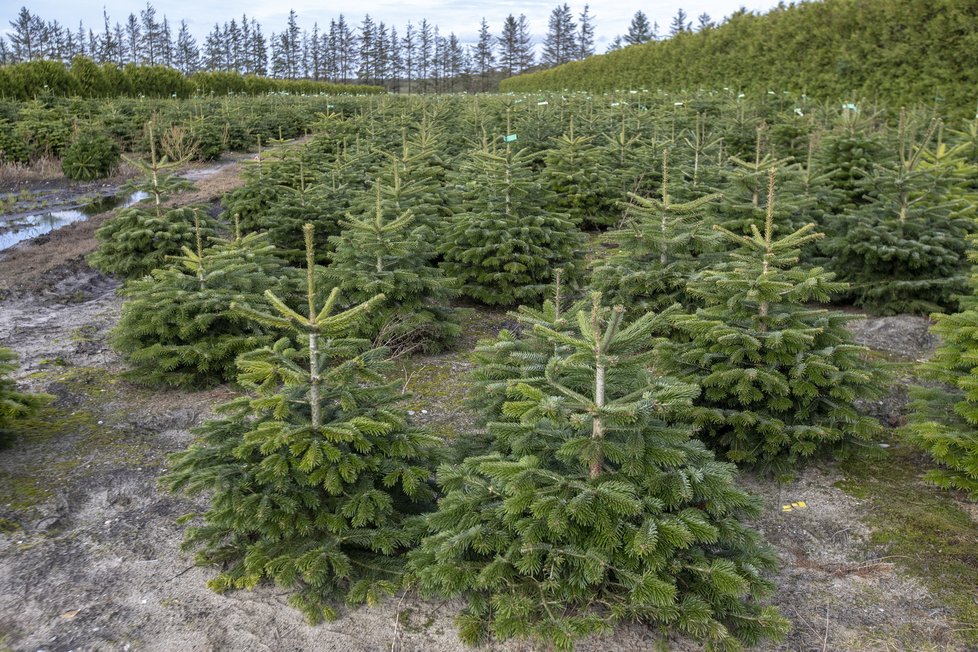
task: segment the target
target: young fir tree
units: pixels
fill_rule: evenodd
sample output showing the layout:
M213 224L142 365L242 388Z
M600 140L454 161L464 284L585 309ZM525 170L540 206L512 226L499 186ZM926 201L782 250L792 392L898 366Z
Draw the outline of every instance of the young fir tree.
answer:
M120 293L126 298L119 321L112 333L111 344L132 366L131 375L145 382L178 386L204 386L235 380L237 356L272 343L276 338L274 333L231 309L231 304L257 305L263 303L263 291L273 289L280 295L290 297L298 291L298 279L268 241L267 235L254 233L241 237L239 230L233 241L219 241L205 249L199 231L194 252L188 248L167 267L155 270L148 276L130 281Z
M792 222L814 223L818 231L826 234L825 238L802 250L800 261L803 266L822 265L827 257L823 249L826 242L830 242L835 236L835 229L839 222L836 216L844 213L845 193L833 184L833 170L822 168L816 157L818 134L811 134L804 166L799 169L782 184L783 190L782 194L793 198L795 218Z
M560 267L566 268L569 280L576 279L580 271L584 237L572 221L563 214L547 212L543 192L528 161L526 150L516 151L508 141L503 152L491 151L488 147L475 151L463 165L461 172L465 187L461 211L448 227L440 249L444 257L442 265L447 276L457 279L462 293L486 304L510 304L539 300L552 280L552 269Z
M438 351L461 332L447 304L452 292L440 269L433 265L434 250L419 238L419 231L414 228L414 214L409 210L400 212L396 202L392 205L383 196L380 183L375 185L375 203L369 217L357 218L350 215L341 223L342 233L330 239L335 249L330 255L331 265L327 273L349 304L358 304L378 294L384 294L386 302L363 320L356 334L371 339L377 338L391 348L401 350Z
M507 389L510 383L542 378L547 364L555 351L554 345L535 330L536 324L557 332L566 332L571 329L575 315L588 305L584 300L565 306L562 278L563 272L559 268L555 273L554 291L552 297L545 300L539 309L522 306L507 314L513 319L513 327L501 329L494 338L479 341L472 356L475 367L472 373L473 390L470 394L469 404L484 423L500 420L503 416L502 407L507 400Z
M617 199L624 200L628 192L641 193L644 188L653 187L657 179L647 179L648 170L655 169L655 148L645 139L637 128L629 128L630 124L623 112L618 130L611 134L605 134L605 141L597 146L601 167L609 170ZM620 211L618 215L619 221L621 217Z
M305 256L303 240L301 235L303 224L310 222L316 226L316 250L321 262L325 264L330 246L329 237L339 234L340 228L336 213L332 212L336 207L330 200L329 186L325 178L317 178L307 170L300 159L298 173L295 178L290 177L279 184L278 199L258 221L257 226L268 233L272 242L293 265L300 265Z
M425 140L419 146L406 137L401 152L397 155L388 154L383 166L376 172L374 189L360 191L352 201L349 212L356 214L373 214L376 189L379 182L384 204L399 213L410 210L414 217L413 228L422 230L417 236L431 246L436 246L451 213L447 197L445 172L431 143Z
M468 458L459 465L442 465L437 476L444 491L436 512L425 517L430 532L410 555L411 578L424 594L466 597L469 603L457 620L462 639L471 644L490 638L528 638L559 650L570 650L581 636L611 633L620 622L635 621L688 633L718 648L731 649L783 634L788 624L774 609L755 602L772 588L762 574L774 566L774 555L741 520L757 513L757 503L733 484L734 466L718 462L700 441L691 438L692 429L682 416L698 392L697 386L649 375L654 335L667 319L651 313L625 325L621 308L603 310L596 295L592 309L580 311L572 328L562 332L537 323L535 332L553 351L539 375L509 385L509 401L502 407L506 419L489 425L503 452Z
M879 120L877 115L867 115L851 109L843 109L832 129L821 138L815 161L818 168L828 174L831 186L841 193L840 219L848 219L848 212L866 203L866 179L877 165L889 166L892 162L892 154L880 127L876 124Z
M199 518L201 523L188 529L185 546L199 549L198 562L221 566L222 572L208 584L216 590L250 588L268 579L293 591L289 603L303 610L312 621L334 618L333 600L374 603L397 589L401 576L401 555L413 538L405 518L432 502L429 461L436 457L436 438L407 423L405 414L392 406L403 397L382 373L386 350L369 348L369 342L345 336L383 298L379 296L338 314L339 290L334 288L322 304L316 290L312 225L305 226L308 315L300 314L269 290L265 294L275 313L241 308L246 315L271 328L291 331L301 345L297 350L289 337L239 358L239 382L253 391L222 406L223 417L209 422L196 431L201 440L176 456L163 481L172 490L211 494L208 510L184 518Z
M575 135L573 115L570 121L569 132L554 139L554 145L545 155L545 166L541 174L542 183L551 191L552 203L547 207L554 212L567 214L575 224L588 228L606 227L616 224L619 219L616 202L622 198L609 169L603 165L601 153L593 144L594 137Z
M30 416L39 408L51 399L50 395L22 392L17 390L16 383L9 377L17 368L17 355L9 349L0 346L0 448L9 445L16 435L17 421Z
M901 118L899 157L896 167L876 166L866 181L868 202L849 217L826 247L838 276L851 284L850 293L856 304L882 314L910 312L923 314L957 308L957 297L966 291L970 264L967 258L968 236L976 230L973 222L974 204L968 201L953 155L936 159L928 147L937 130L937 122L933 123L920 144L914 144L905 120Z
M971 277L971 294L960 298L962 311L954 314L934 314L931 332L940 337L941 345L931 359L919 367L920 376L941 385L912 388L909 422L901 431L907 439L928 452L941 467L927 471L925 479L943 488L964 491L974 500L978 500L978 274ZM978 261L978 256L973 249L969 254L973 261Z
M718 206L716 221L720 226L737 233L749 233L752 226L765 220L766 211L762 203L770 171L783 169L788 159L777 159L768 154L763 153L765 127L762 126L756 128L756 140L753 160L745 160L732 155L729 160L733 167L727 172L726 179L722 186L723 199ZM788 232L795 229L781 223L788 217L792 215L790 211L781 211L776 217L775 229L779 231Z
M662 183L658 198L645 198L629 192L630 201L626 209L626 222L620 230L610 233L608 238L619 245L611 256L598 264L592 274L592 286L614 302L640 313L662 309L676 303L690 305L694 299L685 291L687 283L703 265L703 254L711 248L716 239L714 233L704 226L704 212L709 205L721 197L719 193L707 195L685 202L673 202L670 193L669 150L662 153Z
M730 262L702 272L688 287L706 303L694 313L675 317L674 324L689 341L674 342L666 348L660 361L663 371L701 385L705 390L693 414L704 438L734 462L780 472L827 448L868 440L879 428L877 421L859 413L853 401L879 395L879 373L865 357L865 348L853 344L845 325L852 317L809 306L813 302L825 302L846 286L821 268L803 269L797 266L800 248L818 238L812 223L778 239L774 239L774 171L769 176L768 206L763 233L755 226L750 237L715 227L736 249L730 255Z
M96 236L100 243L98 250L89 257L89 262L101 272L130 279L145 276L155 269L165 267L167 257L179 255L183 247L193 247L196 237L194 224L198 212L197 207L166 208L162 203L170 194L193 188L191 183L172 172L190 159L169 160L167 156L158 157L152 121L147 127L150 153L149 160L125 159L143 172L143 179L129 186L131 190L146 193L148 200L123 209L97 229ZM205 213L201 218L203 232L207 238L214 232L215 222Z

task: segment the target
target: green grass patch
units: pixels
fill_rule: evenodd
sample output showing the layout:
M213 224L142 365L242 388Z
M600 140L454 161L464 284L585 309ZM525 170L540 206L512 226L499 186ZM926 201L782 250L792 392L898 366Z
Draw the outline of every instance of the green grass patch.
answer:
M839 466L847 477L835 485L851 495L869 502L872 508L867 523L874 528L871 543L884 547L898 568L916 577L951 610L956 633L967 646L978 645L978 523L956 504L951 494L924 483L919 478L930 463L924 455L892 439L889 454L882 460L856 458L845 461Z

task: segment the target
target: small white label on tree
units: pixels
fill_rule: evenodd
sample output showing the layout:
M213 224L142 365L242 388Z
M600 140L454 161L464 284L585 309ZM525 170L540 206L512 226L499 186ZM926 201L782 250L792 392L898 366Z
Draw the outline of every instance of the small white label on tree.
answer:
M546 106L550 103L547 101L541 101L536 104L539 106Z
M504 142L508 143L517 141L517 134L511 134L504 136Z

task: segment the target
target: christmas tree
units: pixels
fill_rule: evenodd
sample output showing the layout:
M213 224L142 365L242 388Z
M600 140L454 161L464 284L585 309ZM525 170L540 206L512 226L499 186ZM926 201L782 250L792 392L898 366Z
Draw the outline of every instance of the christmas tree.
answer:
M192 188L191 184L174 173L174 169L186 163L189 158L169 160L167 156L158 157L152 121L147 128L150 146L150 160L125 159L143 172L143 179L131 185L129 189L147 194L150 207L141 202L121 210L97 229L96 236L100 244L98 250L89 257L89 262L101 272L126 278L138 278L166 265L166 257L179 255L183 247L193 247L196 238L195 227L199 207L189 206L174 208L166 208L163 201L171 194ZM199 217L205 237L209 237L214 232L215 222L206 213Z
M574 223L587 228L603 227L616 224L619 218L616 203L621 197L609 169L603 165L601 153L593 144L594 137L575 135L573 117L571 117L569 132L553 140L555 145L545 154L545 166L541 174L542 183L551 191L552 202L548 208L554 212L567 214Z
M751 225L762 222L765 218L765 209L762 204L769 174L772 170L782 170L788 163L787 159L778 159L764 152L764 135L767 129L762 125L756 129L756 140L753 160L747 160L734 156L728 158L733 167L727 171L726 178L722 185L723 199L717 209L717 223L729 230L739 233L749 233ZM781 223L793 213L789 211L782 211L776 218L775 228L782 231L789 230Z
M755 225L749 237L715 226L730 244L739 247L730 254L730 262L704 271L688 287L706 303L694 313L675 317L674 324L688 341L675 341L663 350L661 369L705 388L693 415L706 441L725 453L729 460L775 472L785 471L821 450L870 439L879 429L875 420L859 413L853 403L856 399L873 397L879 394L879 373L865 358L865 348L854 345L845 324L852 317L809 306L813 302L824 302L846 287L821 268L803 269L797 266L800 248L819 238L812 223L780 238L774 239L774 171L769 174L768 204L763 234Z
M336 208L330 200L330 189L326 179L317 178L306 170L300 159L298 174L283 181L277 188L278 198L254 225L268 233L272 243L279 248L290 263L297 265L305 258L302 235L303 224L310 222L316 226L316 250L321 263L325 263L329 247L329 237L339 233L338 213L332 212Z
M460 465L442 465L437 476L445 492L436 512L426 517L429 533L410 555L411 578L425 595L464 596L469 603L457 620L462 639L471 644L490 638L527 638L556 649L569 651L581 636L610 633L619 622L637 621L690 634L718 648L733 649L785 633L788 623L772 608L759 606L756 600L771 591L763 573L774 566L774 555L741 520L757 513L757 503L733 484L734 466L718 462L691 434L692 429L682 416L698 392L696 386L648 374L655 333L666 326L662 317L649 313L626 325L620 308L604 310L596 297L592 309L579 312L570 333L535 325L535 331L554 351L538 379L511 384L503 412L509 419L489 425L505 452L468 458Z
M629 192L640 194L647 188L654 188L657 179L647 177L649 170L656 170L655 149L641 134L637 127L631 127L623 112L618 127L613 133L606 133L603 142L597 146L602 168L609 170L617 197L623 201Z
M973 220L974 204L968 201L954 153L927 150L939 124L933 122L920 144L914 142L911 129L903 118L901 122L898 164L894 167L877 165L865 181L868 203L849 216L845 225L826 246L839 277L851 283L850 293L856 304L882 314L911 312L923 314L957 308L957 296L966 292L970 264L967 259L968 235L976 231Z
M960 298L962 311L954 314L933 314L934 323L930 331L941 338L941 344L932 358L917 369L920 377L940 384L912 388L909 422L901 431L908 440L927 451L941 467L927 471L925 479L943 488L965 491L973 501L978 498L978 375L978 275L971 274L971 294ZM978 261L978 255L973 249L969 254L973 261Z
M587 302L582 300L575 303L566 302L562 280L563 272L559 268L555 273L555 281L551 297L545 300L539 309L522 306L508 314L514 323L512 327L501 329L494 338L479 341L472 356L475 367L472 373L473 389L469 403L482 422L497 421L503 417L502 406L507 400L507 389L512 382L528 382L532 379L542 379L547 364L555 352L554 345L534 329L538 325L554 331L567 333L572 327L576 314L587 306Z
M170 266L154 270L150 275L129 282L120 293L126 298L120 319L111 336L112 345L132 366L131 375L145 382L178 386L204 386L235 380L237 355L272 343L276 338L273 331L256 324L231 308L232 302L253 306L263 303L263 291L273 288L279 295L290 296L298 291L299 280L263 234L236 235L234 241L219 241L205 250L199 230L195 250L184 248L183 255L172 260Z
M17 420L31 416L40 407L53 398L44 394L29 393L18 391L16 384L10 376L17 368L17 355L9 349L0 346L0 447L9 445L16 435Z
M703 265L703 254L711 248L716 239L712 231L706 228L704 212L708 205L720 198L721 194L710 194L685 202L673 202L670 192L669 153L667 149L662 155L662 183L658 198L645 198L629 192L630 203L626 207L626 222L620 230L610 233L608 238L619 245L612 256L600 262L593 272L591 285L615 302L639 313L665 308L675 303L691 304L693 299L686 291L687 282Z
M460 172L465 186L461 211L447 228L441 251L444 257L443 268L448 276L458 279L462 293L486 304L510 304L539 300L552 280L552 269L564 266L571 280L579 275L584 241L583 236L570 219L562 214L548 212L544 208L543 192L529 163L527 150L516 151L508 141L501 153L485 147L472 153Z
M432 264L434 250L420 238L412 211L408 210L399 213L398 203L383 196L380 183L375 186L375 203L368 217L358 218L349 215L341 224L342 234L331 239L335 251L330 254L331 264L327 275L341 291L345 301L351 304L361 303L380 293L386 297L384 304L364 319L357 334L370 339L378 338L391 348L401 350L437 351L461 332L446 304L451 296L449 285L439 269Z
M301 347L297 348L289 337L241 357L239 383L253 391L222 406L223 417L206 423L196 433L202 440L176 456L163 482L172 490L211 494L208 510L184 517L201 519L198 525L188 528L185 546L198 549L198 562L221 566L221 573L209 583L216 590L251 588L268 579L291 590L290 603L304 611L311 621L335 618L334 600L371 604L394 592L400 584L402 563L400 557L413 538L405 518L432 502L428 461L436 457L437 439L407 423L405 414L394 407L402 394L382 376L386 351L345 335L382 299L382 295L338 314L339 290L334 288L322 304L316 291L312 224L305 227L308 315L302 315L269 290L265 293L274 313L242 308L243 313L270 328L290 331Z

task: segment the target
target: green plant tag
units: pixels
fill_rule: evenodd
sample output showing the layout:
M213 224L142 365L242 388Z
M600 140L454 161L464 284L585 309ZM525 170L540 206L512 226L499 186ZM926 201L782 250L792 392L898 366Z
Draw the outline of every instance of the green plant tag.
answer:
M517 141L517 135L515 134L510 134L505 136L504 137L504 142L508 143Z

